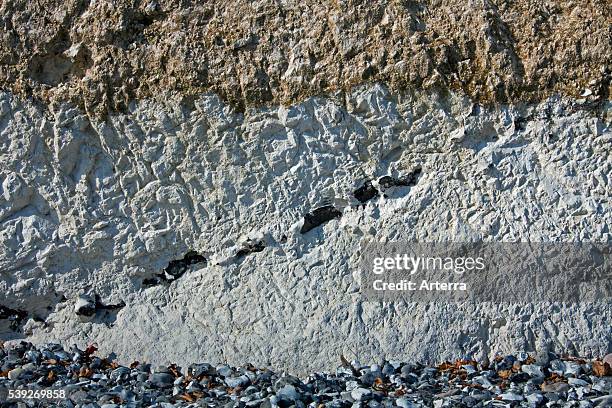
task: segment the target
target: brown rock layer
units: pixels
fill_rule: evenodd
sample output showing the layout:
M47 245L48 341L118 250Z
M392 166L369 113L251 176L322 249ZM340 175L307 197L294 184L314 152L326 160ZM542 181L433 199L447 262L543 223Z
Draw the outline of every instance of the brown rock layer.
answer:
M0 4L0 88L47 101L68 100L100 113L109 109L122 109L132 99L170 92L188 95L212 90L237 107L276 103L286 104L308 96L342 90L365 81L381 81L396 89L410 87L460 89L475 99L486 102L532 101L557 93L578 97L588 87L596 97L609 98L612 54L612 4L606 0L564 1L517 0L434 1L295 0L264 1L117 0L111 1L3 0Z

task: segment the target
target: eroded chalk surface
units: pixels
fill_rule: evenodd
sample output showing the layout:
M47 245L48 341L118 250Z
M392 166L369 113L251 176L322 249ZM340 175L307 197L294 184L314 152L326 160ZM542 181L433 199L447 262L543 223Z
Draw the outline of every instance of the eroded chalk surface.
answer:
M357 280L360 243L364 240L460 241L465 240L610 242L612 169L609 101L594 107L583 100L552 97L537 104L483 106L455 93L415 92L393 93L380 83L355 87L350 93L308 99L294 105L253 108L239 114L213 94L203 94L189 102L164 96L132 102L128 110L100 119L66 103L42 107L6 92L0 96L0 338L84 345L95 342L103 353L114 351L120 359L184 363L199 361L269 364L296 372L336 367L339 355L374 362L382 357L433 362L460 356L484 357L499 352L552 350L587 356L602 356L612 348L612 306L609 301L588 304L458 305L363 302Z

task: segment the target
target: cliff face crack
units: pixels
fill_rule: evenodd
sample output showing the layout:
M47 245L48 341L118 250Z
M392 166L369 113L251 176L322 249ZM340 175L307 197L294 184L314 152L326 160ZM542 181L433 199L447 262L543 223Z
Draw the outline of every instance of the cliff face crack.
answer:
M418 179L422 172L421 168L417 168L405 176L399 178L395 178L390 176L385 176L381 177L378 181L379 186L383 191L388 189L392 187L410 187L416 185Z
M362 203L365 203L370 200L379 196L381 191L383 192L394 187L410 187L416 185L423 170L419 167L402 177L383 176L378 179L378 183L379 189L376 188L370 180L366 181L362 186L353 192L355 198Z
M300 231L301 234L304 234L317 227L333 219L342 217L342 213L337 209L333 206L329 205L327 206L320 207L305 215L303 224Z
M84 295L80 296L75 305L75 314L83 316L90 317L94 315L99 311L115 311L120 309L126 306L125 302L122 301L117 304L106 304L102 302L99 295L95 294L93 300L91 297Z
M23 320L27 318L28 312L24 310L13 309L6 306L0 305L0 319L4 319L9 320L9 327L14 331L18 330Z
M247 240L243 248L239 250L236 254L236 258L242 258L250 254L260 252L265 249L265 243L260 240Z
M178 279L181 276L188 270L190 266L202 263L206 263L206 258L195 251L188 251L182 259L178 260L170 261L168 265L164 270L164 273L159 275L162 280L171 281Z
M370 180L367 180L361 187L354 191L353 196L362 203L364 203L375 197L379 196L379 191L375 188Z
M105 304L101 302L98 295L97 294L95 298L96 308L98 310L102 310L113 311L118 310L126 306L125 302L122 301L116 304Z

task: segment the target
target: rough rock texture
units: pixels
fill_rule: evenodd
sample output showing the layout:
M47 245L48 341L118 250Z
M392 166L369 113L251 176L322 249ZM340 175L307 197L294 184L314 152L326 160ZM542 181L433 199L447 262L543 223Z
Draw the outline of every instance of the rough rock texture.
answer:
M109 108L123 111L130 100L172 91L185 96L212 90L235 107L280 103L289 104L323 92L349 89L362 81L383 81L395 89L413 87L459 89L479 101L537 101L556 93L577 97L587 89L605 98L609 95L612 54L612 9L608 0L560 1L513 0L339 1L219 1L193 2L185 0L54 1L4 0L0 5L0 88L28 96L33 95L46 102L69 100L101 115Z
M538 350L600 357L612 349L612 305L607 298L596 304L450 305L363 302L358 291L357 261L362 240L503 240L611 242L612 147L610 88L612 53L612 11L608 1L548 2L528 0L506 1L281 2L97 1L3 0L0 11L0 339L56 340L64 344L97 342L102 352L115 351L121 359L146 358L160 362L225 361L238 365L250 361L301 372L334 367L340 354L367 361L381 357L433 361L465 355L486 356L498 351Z
M250 108L241 114L210 93L190 100L159 97L132 102L126 111L99 119L66 102L43 108L10 93L0 93L0 300L14 319L0 319L2 339L27 337L36 342L56 341L66 344L96 342L103 353L114 351L124 361L134 358L160 362L226 361L236 364L251 361L299 372L336 366L340 354L363 361L378 361L381 357L435 361L464 355L483 356L519 350L602 356L612 349L612 305L607 298L596 304L456 305L363 302L358 291L357 262L362 239L587 241L610 242L612 173L610 101L601 99L596 108L588 102L554 96L536 104L515 104L486 108L459 93L424 91L391 92L381 84L368 84L325 98L314 97L288 107Z

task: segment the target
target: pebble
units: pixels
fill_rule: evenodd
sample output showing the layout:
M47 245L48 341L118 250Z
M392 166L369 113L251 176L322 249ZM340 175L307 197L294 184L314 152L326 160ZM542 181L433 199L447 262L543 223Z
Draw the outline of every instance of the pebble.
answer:
M394 374L395 373L395 369L394 365L388 362L389 363L385 363L382 369L382 374L385 376L390 376Z
M575 387L580 387L587 386L589 383L587 381L577 378L568 378L568 384Z
M415 408L418 406L406 398L398 398L396 401L396 405L403 408Z
M544 374L541 366L532 364L528 364L526 365L522 365L521 369L522 371L523 372L528 374L533 377L544 377Z
M174 382L174 378L172 375L165 373L155 373L151 375L150 380L153 385L157 387L162 388L170 387L172 386Z
M233 371L230 367L226 365L222 365L222 366L217 367L216 371L220 376L225 377L229 377L233 375Z
M367 399L372 396L372 392L370 389L362 388L355 388L355 389L351 391L351 397L356 401L363 401Z
M218 374L217 373L216 369L210 364L204 363L200 364L194 364L190 365L188 369L188 373L190 374L194 377L198 378L205 375L209 376L214 375Z
M612 367L612 353L608 353L603 359L603 363L606 363Z
M192 364L185 371L176 366L160 366L152 370L149 364L134 364L132 368L111 364L113 357L105 358L94 356L75 348L66 351L58 345L33 346L27 342L6 350L0 345L0 366L5 375L0 377L0 388L9 388L26 383L43 388L62 388L70 392L70 399L63 405L69 407L185 407L208 406L223 407L306 408L323 406L333 408L369 408L478 407L593 407L607 403L612 383L607 377L596 377L590 363L580 364L575 360L565 359L552 355L549 364L522 364L529 360L527 355L505 356L485 365L474 362L439 366L426 366L413 362L404 363L396 361L364 366L354 361L352 369L346 364L332 374L325 372L314 373L304 379L251 366L231 367L226 364L215 366L206 363ZM51 368L54 372L53 381L48 381L47 375ZM500 374L502 369L511 369L511 374Z
M523 363L529 358L529 354L523 351L524 352L519 352L516 357L519 362Z
M14 368L14 369L8 372L8 378L11 380L16 380L20 377L24 370L22 368L18 367L19 368Z
M526 400L527 398L528 403L533 406L538 406L543 402L544 398L542 394L538 393L533 393L528 395L527 394Z
M110 378L115 381L119 380L120 378L127 377L130 373L130 369L126 367L118 367L118 368L112 371L110 375Z
M465 370L468 375L476 373L476 370L473 365L469 364L465 365L462 365L462 368Z
M563 361L556 359L558 360L552 360L550 363L550 371L558 374L561 375L564 373L565 369L565 364Z
M564 374L566 377L569 376L579 376L582 372L582 367L579 363L571 361L566 361L565 364Z
M239 377L229 377L225 378L225 382L228 386L233 388L241 386L245 386L250 383L250 379L245 375L243 375Z
M520 395L510 392L506 393L500 394L499 398L505 401L521 401L525 398L521 395Z
M558 383L544 383L542 386L542 391L549 393L553 393L564 392L570 389L569 384L561 382L556 382Z
M282 400L289 401L297 401L300 399L300 395L296 388L292 385L288 384L286 385L285 385L278 391L276 395Z
M476 384L480 385L487 388L493 386L493 383L486 377L482 375L481 376L477 376L472 379L473 383Z

